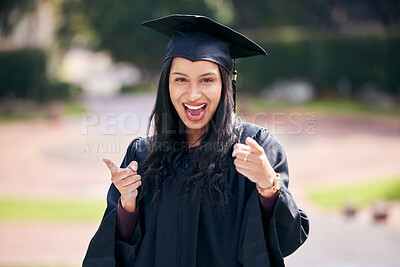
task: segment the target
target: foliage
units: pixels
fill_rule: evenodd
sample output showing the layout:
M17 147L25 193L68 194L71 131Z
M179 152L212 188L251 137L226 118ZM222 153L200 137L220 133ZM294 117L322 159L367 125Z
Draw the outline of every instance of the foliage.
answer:
M0 52L0 97L6 99L20 98L23 99L32 99L44 102L50 100L68 100L72 99L78 95L81 88L77 88L65 83L49 82L46 74L47 60L47 56L45 51L37 49L32 50L20 50Z
M65 47L72 45L89 45L93 48L110 51L117 61L130 61L141 67L150 68L158 68L163 57L165 45L168 39L161 40L159 34L139 26L143 21L169 14L179 13L202 14L240 30L290 25L323 28L337 31L345 27L347 23L370 22L388 25L396 25L399 19L396 13L391 12L397 5L396 0L380 1L372 1L356 0L352 1L340 0L307 1L285 0L256 0L252 1L242 0L177 0L173 1L169 0L65 0L60 3L60 8L63 20L59 33L60 38Z
M327 28L333 30L338 30L346 26L346 23L355 24L362 22L377 22L386 26L392 25L394 26L399 19L399 13L397 12L399 5L397 0L387 0L383 1L367 0L330 0L308 1L286 0L255 0L251 1L245 0L234 0L238 16L236 26L248 28L249 27L260 27L286 25L302 25L308 27Z
M174 13L192 13L196 11L195 13L213 15L212 10L208 8L204 1L176 0L178 1L162 0L141 0L137 1L127 0L100 0L96 1L86 0L77 0L73 1L62 1L61 10L64 18L64 22L59 32L59 36L66 47L71 44L80 45L80 40L73 37L77 34L87 34L84 45L88 44L97 49L104 49L110 51L116 61L129 61L134 63L139 66L149 68L159 68L163 59L165 46L169 38L162 38L158 33L140 26L141 22L157 17Z
M257 92L266 85L280 79L303 78L314 84L318 91L319 95L326 94L327 91L335 95L339 94L336 90L338 80L344 78L349 79L354 95L366 82L373 82L377 84L390 94L397 95L400 84L400 77L396 72L400 67L400 53L398 48L400 44L400 37L383 37L367 38L340 36L330 38L315 36L317 37L290 41L263 42L262 45L270 55L266 57L254 57L238 61L238 77L239 89L248 92Z
M120 91L122 93L141 93L139 92L147 93L151 93L149 92L155 93L157 87L155 86L150 85L146 84L137 84L139 85L129 86L123 86Z
M345 205L350 203L357 206L362 206L374 203L375 201L384 200L400 200L400 176L397 177L389 179L383 179L381 178L373 181L365 182L360 182L356 184L348 184L335 187L330 187L316 188L309 190L308 195L310 198L322 206L329 209L339 209L345 207Z
M356 32L346 36L338 33L347 29L347 25L366 23L391 27L399 21L399 17L392 11L398 4L394 1L347 1L343 0L335 1L328 0L318 1L272 0L268 1L260 0L249 1L243 0L203 0L199 1L187 0L117 0L113 1L109 0L64 0L60 6L63 22L58 35L65 47L72 45L82 45L101 50L109 50L116 61L128 61L155 74L160 69L168 39L156 32L139 26L142 21L174 13L193 13L205 15L245 32L251 38L262 45L270 54L269 58L258 57L250 58L239 62L239 87L248 92L256 92L278 79L303 78L314 84L321 94L336 94L336 84L339 79L349 78L355 92L364 84L371 81L376 83L389 93L396 94L400 83L400 76L394 72L399 69L399 37L393 37L384 33L379 37L360 37ZM271 27L280 27L289 25L299 27L304 30L292 33L301 37L306 32L307 37L291 41L280 39L268 38ZM329 34L327 36L319 34L315 35L309 34L313 28ZM221 12L228 9L228 13Z
M36 94L40 94L43 89L42 88L46 86L46 78L45 74L46 68L46 55L44 51L40 50L26 50L22 51L12 51L0 52L0 97L9 96L13 96L19 98L26 98Z

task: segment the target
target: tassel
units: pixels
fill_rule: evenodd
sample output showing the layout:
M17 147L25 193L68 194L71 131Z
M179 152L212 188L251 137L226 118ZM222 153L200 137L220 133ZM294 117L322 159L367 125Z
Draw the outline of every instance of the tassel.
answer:
M236 112L236 98L237 84L237 80L236 82L237 77L236 60L235 58L233 61L233 64L232 82L233 96L233 111Z

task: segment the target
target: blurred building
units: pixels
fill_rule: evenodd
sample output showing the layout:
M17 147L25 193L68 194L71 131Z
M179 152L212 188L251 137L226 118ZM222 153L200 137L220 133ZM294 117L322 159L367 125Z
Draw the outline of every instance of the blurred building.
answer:
M33 1L6 1L2 5L2 9L0 13L0 19L1 23L0 32L0 52L15 51L38 50L44 51L46 56L46 66L45 68L46 76L52 80L56 80L57 72L59 61L59 51L57 45L57 33L60 17L57 13L57 5L55 1L49 0L37 0Z
M118 93L123 86L127 86L134 85L140 82L142 77L140 70L131 64L129 63L114 63L109 53L105 52L95 52L82 48L73 48L67 51L61 61L61 73L62 79L69 83L77 85L82 88L83 92L87 95L112 95Z
M4 14L2 20L7 20L6 26L0 28L0 50L11 50L33 48L38 48L48 50L53 48L56 44L57 16L55 2L50 0L39 0L30 2L35 3L23 8L17 6L9 8L12 10L3 10L8 14ZM4 28L5 27L9 28L9 32Z
M62 18L58 1L46 0L37 0L35 1L12 1L1 4L0 9L0 52L31 50L40 50L44 51L47 59L46 70L47 76L51 79L73 84L83 89L83 91L89 94L113 94L119 92L122 86L127 86L135 84L141 79L140 71L132 65L127 63L114 64L112 59L109 53L103 52L96 53L84 48L74 48L67 51L64 56L64 52L59 46L57 36Z

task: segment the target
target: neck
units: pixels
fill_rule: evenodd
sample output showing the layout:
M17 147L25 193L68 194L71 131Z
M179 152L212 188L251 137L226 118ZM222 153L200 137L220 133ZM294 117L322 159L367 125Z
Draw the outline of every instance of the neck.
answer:
M186 138L188 143L188 147L194 147L200 145L202 137L206 131L203 129L198 129L194 130L190 129L186 129Z

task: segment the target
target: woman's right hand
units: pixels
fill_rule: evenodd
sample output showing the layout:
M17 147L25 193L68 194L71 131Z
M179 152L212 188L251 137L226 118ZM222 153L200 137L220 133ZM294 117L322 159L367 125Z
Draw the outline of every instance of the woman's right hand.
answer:
M128 212L132 212L136 210L136 198L138 194L137 188L141 185L141 176L137 174L138 165L136 161L132 161L126 168L120 168L116 165L109 159L103 157L103 161L107 166L111 173L111 181L119 191L121 195L121 204L124 209Z

